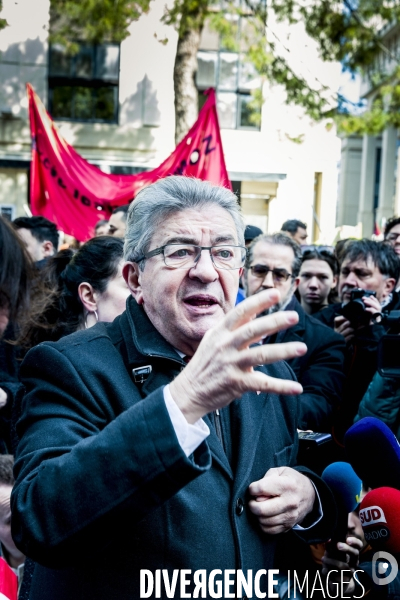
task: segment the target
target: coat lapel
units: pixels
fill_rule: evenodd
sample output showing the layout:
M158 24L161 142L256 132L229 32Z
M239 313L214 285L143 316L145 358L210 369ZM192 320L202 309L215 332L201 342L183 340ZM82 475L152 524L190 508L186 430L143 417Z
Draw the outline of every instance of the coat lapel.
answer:
M269 396L266 394L245 393L239 401L235 401L231 406L232 436L233 444L238 443L238 447L233 450L237 458L235 482L235 489L241 487L244 481L248 480L253 463L255 454L259 449L261 432L266 420L264 415ZM263 447L263 452L267 458L270 454L269 448L274 438L273 432L267 433L264 429L265 436L262 441Z
M214 461L226 472L231 479L233 479L233 472L227 456L217 435L212 419L210 415L206 415L203 419L206 423L210 429L210 434L206 441L207 441L211 453Z

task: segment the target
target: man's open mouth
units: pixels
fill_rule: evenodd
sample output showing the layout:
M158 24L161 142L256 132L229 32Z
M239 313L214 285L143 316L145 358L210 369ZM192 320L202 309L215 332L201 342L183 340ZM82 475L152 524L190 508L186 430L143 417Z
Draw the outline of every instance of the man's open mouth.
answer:
M217 299L211 296L197 295L196 295L185 299L184 302L192 306L203 308L207 308L214 305L218 304Z

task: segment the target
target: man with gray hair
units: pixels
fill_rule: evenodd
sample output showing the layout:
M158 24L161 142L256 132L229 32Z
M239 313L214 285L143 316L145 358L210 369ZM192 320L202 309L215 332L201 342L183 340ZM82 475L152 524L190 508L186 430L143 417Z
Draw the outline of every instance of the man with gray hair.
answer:
M303 392L300 397L300 428L322 432L330 432L333 420L333 408L340 402L344 376L344 360L345 344L340 336L311 316L306 314L294 295L299 283L299 274L302 261L302 254L299 245L284 233L278 233L271 235L261 235L254 239L248 250L244 280L247 297L263 293L269 289L277 289L280 293L280 301L263 311L263 315L283 311L295 311L298 316L298 323L289 329L274 334L265 338L264 344L284 343L302 340L307 346L307 354L291 358L287 361L294 371L303 388Z
M141 190L129 211L125 247L124 276L132 293L125 312L111 324L100 323L54 343L44 343L29 352L21 369L27 392L18 429L20 437L16 460L16 483L13 495L13 535L18 546L37 562L29 600L122 599L157 597L215 597L221 587L228 594L264 597L273 587L266 570L272 568L276 535L295 527L308 542L330 537L334 510L329 490L314 474L297 466L297 394L302 390L283 361L307 351L303 343L262 346L253 344L296 323L296 313L282 312L255 320L255 316L279 301L279 293L273 289L233 306L246 253L243 243L244 227L235 196L229 190L184 177L169 177Z

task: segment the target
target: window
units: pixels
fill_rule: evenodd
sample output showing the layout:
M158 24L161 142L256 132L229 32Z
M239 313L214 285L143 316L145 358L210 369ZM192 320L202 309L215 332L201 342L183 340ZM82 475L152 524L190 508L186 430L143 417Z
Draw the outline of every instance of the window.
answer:
M199 93L199 107L204 103L204 97L201 92L210 87L216 88L219 120L221 128L260 130L253 117L260 114L260 108L256 107L251 94L252 90L261 90L261 80L253 65L245 60L245 52L233 52L223 48L218 36L206 26L203 31L201 49L198 53L198 66L196 82ZM239 47L243 46L241 34L248 26L246 15L237 17L237 24Z
M61 45L56 44L49 47L49 111L54 119L62 119L78 121L116 123L118 120L119 53L120 49L118 44L108 44L98 45L80 44L78 53L72 56L68 55Z
M15 215L15 206L13 205L7 205L4 204L0 205L0 215L11 222L14 219Z

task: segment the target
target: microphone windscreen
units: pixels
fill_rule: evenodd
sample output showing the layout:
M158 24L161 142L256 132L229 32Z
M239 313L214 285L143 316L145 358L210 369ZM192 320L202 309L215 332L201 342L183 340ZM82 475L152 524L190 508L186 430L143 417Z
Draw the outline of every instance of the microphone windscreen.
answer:
M322 474L322 478L330 488L335 498L339 510L349 513L355 510L360 501L362 489L362 482L350 464L345 462L335 462L326 467Z
M394 553L400 552L400 491L389 487L382 487L370 491L363 499L360 506L359 516L366 540L375 550L387 550Z
M397 438L385 423L373 417L367 417L362 419L349 428L345 435L345 445L347 457L356 472L367 487L375 488L385 486L400 489L400 447Z

